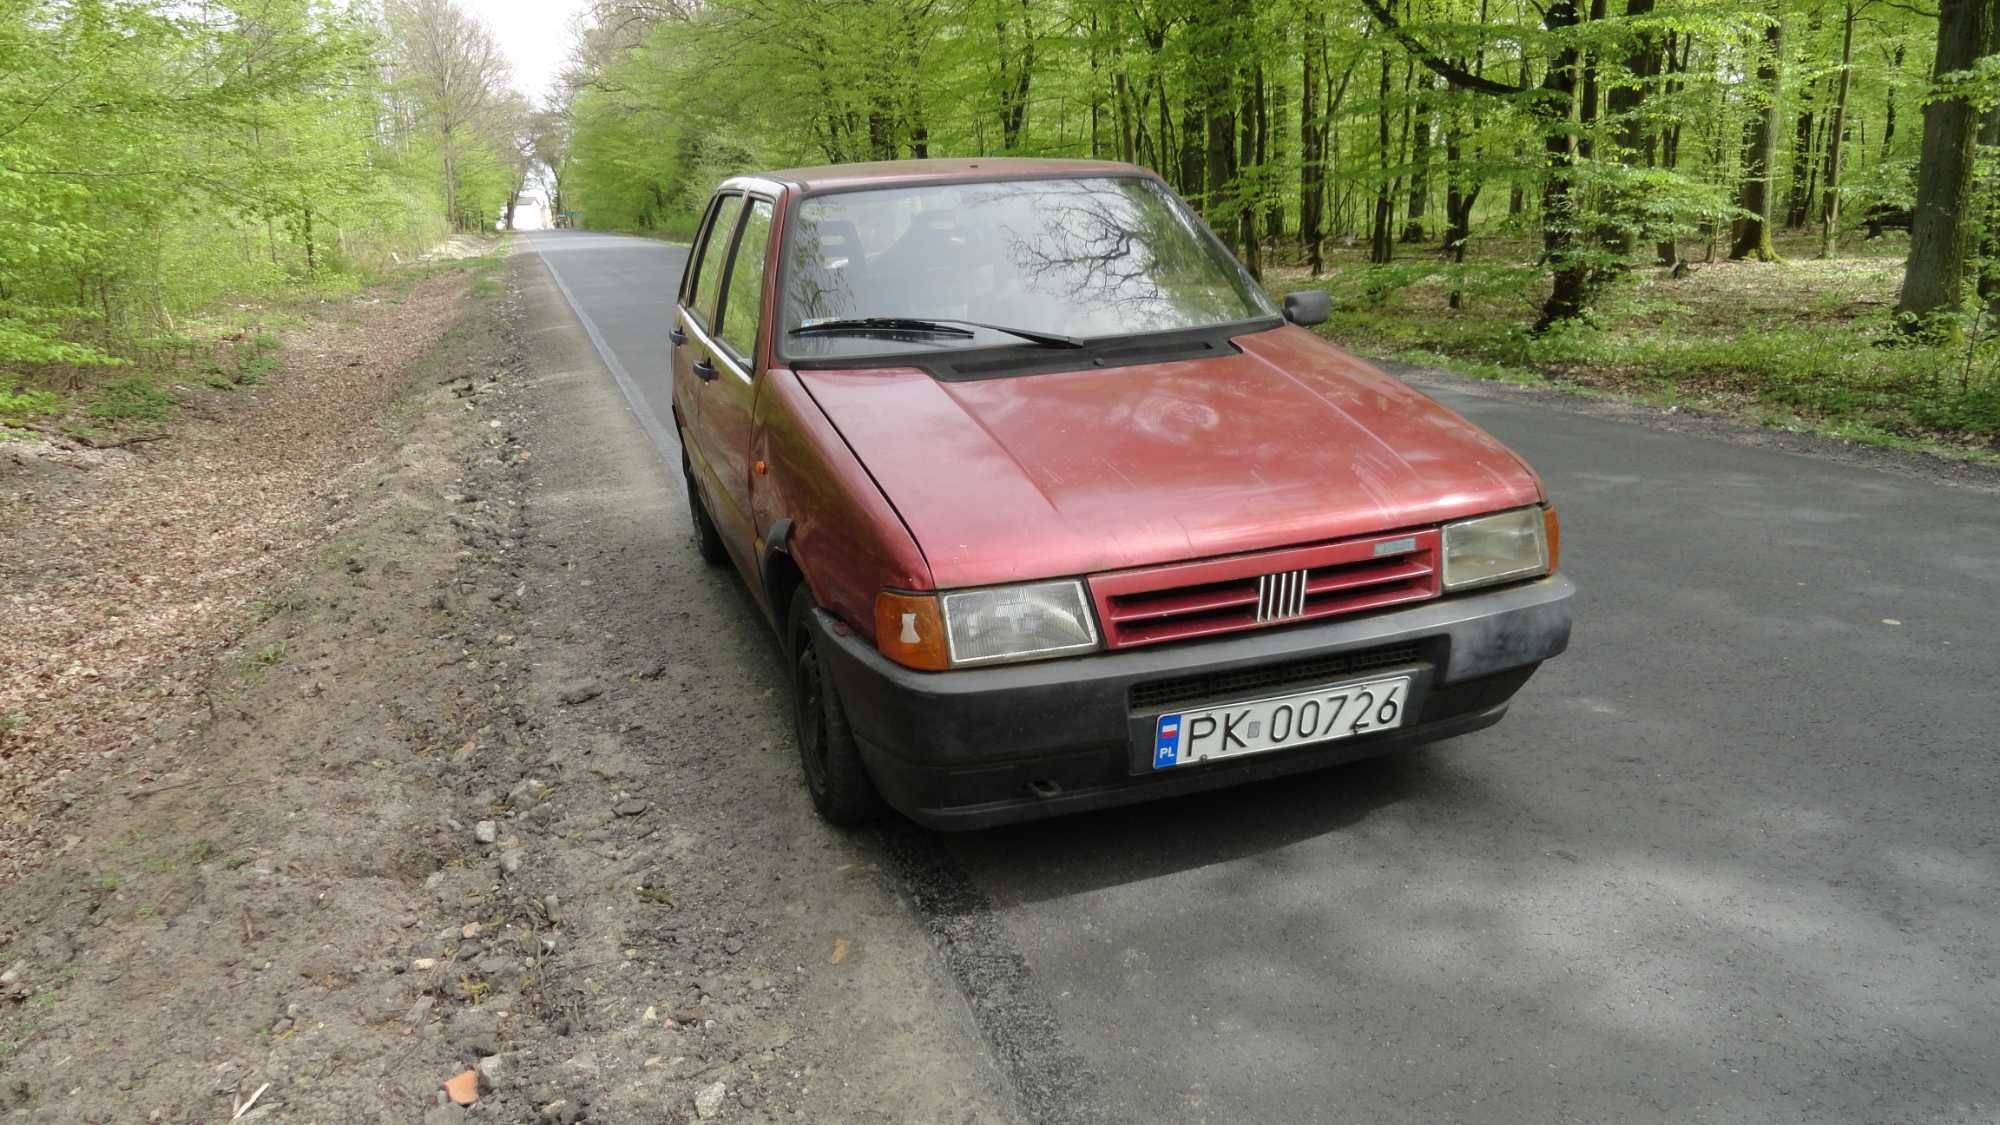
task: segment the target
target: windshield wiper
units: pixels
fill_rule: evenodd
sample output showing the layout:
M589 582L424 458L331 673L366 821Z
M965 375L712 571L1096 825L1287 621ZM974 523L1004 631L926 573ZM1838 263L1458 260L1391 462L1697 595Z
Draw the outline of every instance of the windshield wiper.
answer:
M895 317L861 317L821 321L791 329L789 336L824 334L882 332L916 332L970 339L975 334L967 328L982 329L1014 336L1046 347L1061 348L1082 348L1084 342L1072 337L966 320L943 318L926 319Z

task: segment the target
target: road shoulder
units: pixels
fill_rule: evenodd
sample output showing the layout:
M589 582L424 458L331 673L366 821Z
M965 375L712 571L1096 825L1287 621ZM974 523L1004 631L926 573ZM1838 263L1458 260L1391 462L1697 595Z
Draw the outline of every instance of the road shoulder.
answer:
M425 1120L1009 1121L1015 1118L965 1008L883 873L873 840L838 835L815 820L795 780L780 677L745 596L695 561L681 501L535 256L511 259L504 295L477 297L445 340L407 370L389 441L361 450L330 542L299 560L213 674L181 736L135 751L123 774L76 794L66 851L1 893L0 1108L26 1120ZM469 1111L447 1101L442 1083L471 1070Z

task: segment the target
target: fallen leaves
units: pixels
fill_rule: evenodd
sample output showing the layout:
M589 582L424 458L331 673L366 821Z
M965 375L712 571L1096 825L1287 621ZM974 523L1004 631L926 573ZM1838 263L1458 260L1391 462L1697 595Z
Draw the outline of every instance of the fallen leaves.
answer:
M200 699L210 664L257 613L260 596L324 542L342 509L333 502L341 477L361 459L362 440L402 390L397 374L427 350L459 316L464 278L444 277L418 284L406 301L369 307L358 326L328 319L295 331L287 341L284 369L253 397L219 397L211 417L183 416L170 440L138 451L101 451L0 462L0 602L7 624L0 632L0 884L9 883L37 863L49 848L51 813L67 803L57 797L88 764L144 746L156 724Z

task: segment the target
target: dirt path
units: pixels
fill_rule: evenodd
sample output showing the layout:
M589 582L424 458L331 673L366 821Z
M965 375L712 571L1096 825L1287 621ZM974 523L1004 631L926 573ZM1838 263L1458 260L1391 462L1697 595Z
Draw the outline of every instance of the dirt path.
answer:
M535 258L513 259L505 298L474 298L452 334L394 383L409 390L387 408L396 441L353 447L332 538L292 560L290 582L263 594L266 616L227 652L181 737L137 740L112 770L69 774L60 833L72 842L0 894L0 1111L30 1121L226 1121L255 1094L244 1121L1012 1121L967 1012L877 867L877 848L821 827L797 787L775 664L746 597L694 559L681 502ZM477 1064L479 1099L467 1110L445 1102L441 1082Z
M349 513L352 468L381 450L380 420L402 390L404 371L437 342L461 312L468 279L456 272L366 299L287 336L284 377L255 389L218 393L191 382L176 389L186 403L169 441L101 450L34 442L0 443L0 807L0 885L36 865L59 839L48 835L59 814L79 797L71 776L111 768L140 778L120 756L181 734L181 725L159 721L186 712L214 659L241 634L254 602L295 571Z

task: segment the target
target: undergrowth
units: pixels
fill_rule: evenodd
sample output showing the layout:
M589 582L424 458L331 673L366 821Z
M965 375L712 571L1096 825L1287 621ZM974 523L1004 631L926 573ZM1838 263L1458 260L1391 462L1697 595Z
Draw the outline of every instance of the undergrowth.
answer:
M222 303L205 313L181 319L171 330L128 342L123 355L87 364L18 365L16 370L0 372L0 442L48 433L99 446L163 434L191 389L229 392L265 384L282 370L283 331L308 324L332 299L324 287L297 301L283 304ZM461 270L473 271L476 286L497 287L498 258L487 256L416 263L370 281L374 299L399 300L424 278Z
M1451 267L1426 258L1384 267L1341 262L1320 283L1334 296L1336 312L1321 331L1355 351L1409 361L1435 363L1474 377L1617 393L1653 401L1684 402L1736 412L1767 425L1812 429L1879 444L1941 443L1974 451L2000 450L2000 341L1992 337L1947 348L1908 343L1894 330L1893 303L1901 272L1900 254L1815 261L1801 254L1785 264L1701 263L1680 279L1656 269L1636 270L1606 287L1589 317L1534 334L1532 308L1547 288L1537 273L1512 266ZM1461 293L1459 309L1449 307L1453 289Z

